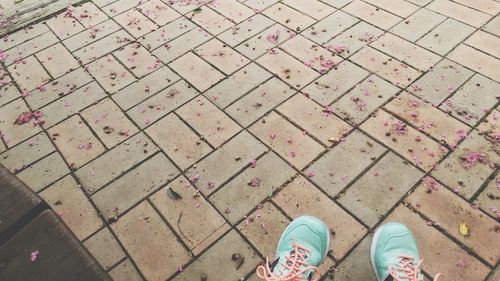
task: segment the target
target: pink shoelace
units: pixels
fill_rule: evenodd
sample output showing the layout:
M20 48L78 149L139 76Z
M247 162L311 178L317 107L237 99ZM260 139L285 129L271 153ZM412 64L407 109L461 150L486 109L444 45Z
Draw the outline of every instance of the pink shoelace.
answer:
M311 270L315 272L313 279L310 281L318 281L320 277L320 273L318 267L310 266L305 259L310 252L307 248L301 246L295 243L293 243L294 250L292 251L290 255L286 256L286 261L283 265L288 271L287 276L276 276L269 267L269 263L266 258L266 265L261 265L257 267L256 273L258 277L266 281L295 281L306 280L303 275L307 272Z
M400 260L400 267L392 268L390 270L390 274L394 279L394 281L403 281L403 279L410 281L423 281L420 279L418 279L418 276L423 259L422 259L415 265L413 266L414 258L408 256L399 256ZM441 273L439 273L435 276L434 281L438 281L439 276L441 276ZM400 277L399 273L403 273L404 275Z

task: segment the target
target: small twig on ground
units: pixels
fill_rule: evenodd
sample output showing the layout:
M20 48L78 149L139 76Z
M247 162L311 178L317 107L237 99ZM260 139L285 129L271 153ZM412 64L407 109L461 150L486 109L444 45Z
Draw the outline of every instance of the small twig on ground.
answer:
M182 237L189 241L192 245L193 243L183 232L180 226L181 218L182 218L182 214L183 214L181 210L179 217L177 221L177 226L181 235L182 235Z

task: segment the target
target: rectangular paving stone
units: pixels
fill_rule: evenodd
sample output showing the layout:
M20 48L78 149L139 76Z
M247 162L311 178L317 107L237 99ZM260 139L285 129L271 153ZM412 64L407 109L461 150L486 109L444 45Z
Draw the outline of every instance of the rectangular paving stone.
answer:
M261 14L257 14L253 16L238 24L232 28L222 33L217 36L218 38L229 46L234 47L239 44L276 23Z
M430 31L436 26L442 22L446 19L446 17L427 9L424 8L417 11L395 26L389 31L409 41L414 42L423 36Z
M93 130L106 147L110 148L127 139L130 135L134 135L138 130L115 103L110 99L104 99L81 112L81 116L85 119L87 123Z
M126 46L113 53L114 56L129 70L137 77L143 77L152 72L163 66L163 65L159 59L155 57L148 51L138 43L134 43Z
M403 119L408 123L413 125L421 131L426 132L439 141L447 144L451 147L455 147L462 139L464 134L466 134L470 129L469 127L434 107L430 104L423 101L406 92L404 92L384 107L394 114Z
M95 4L91 2L87 2L82 4L75 7L72 12L72 16L78 20L85 28L91 28L104 21L108 19L108 16L99 9Z
M133 39L127 32L123 30L119 30L95 42L73 52L73 54L82 64L86 64L91 62L101 57L114 50L118 49L132 41Z
M261 11L277 2L279 2L279 0L243 0L244 4L257 11Z
M179 80L179 76L175 74L172 70L165 66L142 78L114 94L112 98L122 109L127 110L138 103L150 97Z
M319 20L327 16L336 10L328 5L316 0L284 0L283 3L291 7L296 10L301 12L317 20Z
M210 196L209 201L213 203L216 208L228 219L230 223L235 224L247 214L263 200L279 188L289 179L294 175L295 171L286 163L282 160L273 152L269 152L261 158L256 161L255 168L247 167L247 169L230 181L220 189Z
M376 225L380 220L416 183L423 175L423 173L403 159L391 152L389 152L364 174L340 196L338 201L346 208L368 225L372 227ZM383 194L383 197L374 196L374 194Z
M6 57L4 62L5 66L10 65L16 61L23 59L58 42L58 38L51 32L46 32L36 37L14 47L5 52Z
M457 149L452 152L432 173L434 177L444 184L453 189L457 189L459 194L467 198L471 198L492 173L494 170L494 163L498 163L499 157L495 151L494 144L484 136L479 135L474 131L459 145ZM470 157L478 154L479 160L468 162L466 157Z
M374 73L388 80L399 87L406 87L419 76L421 73L417 70L382 53L370 47L366 47L351 57L352 60Z
M138 38L156 29L158 26L145 16L141 13L135 9L132 9L113 18L116 22L122 26L126 31L134 37Z
M204 95L214 103L221 108L223 108L229 105L265 81L272 77L272 75L260 66L254 63L251 63L239 70L208 90L204 92Z
M389 54L400 61L416 68L422 71L426 71L433 67L435 64L441 60L441 57L430 52L414 44L404 40L400 38L389 33L386 33L369 45L385 53Z
M342 10L355 16L369 23L385 30L388 30L403 19L387 12L367 3L357 0L342 8Z
M378 280L371 265L370 256L366 253L369 253L370 249L371 242L373 238L370 234L362 240L350 254L347 258L342 261L337 266L334 280L337 281L363 280L366 281L376 281Z
M250 127L249 130L269 146L277 153L299 169L302 169L323 151L324 149L320 144L307 135L302 133L299 129L275 112L271 112L269 115L265 116L259 121Z
M426 73L418 80L409 87L408 91L418 96L436 106L440 104L474 74L473 72L460 65L446 59L444 59L433 67L434 68Z
M212 9L207 6L199 8L202 10L195 13L193 13L190 18L194 22L213 35L216 35L224 31L229 28L233 25L231 21L223 16L219 14Z
M264 145L247 132L243 131L230 140L219 149L210 154L194 166L184 173L196 187L204 194L210 194L231 177L246 166L253 160L259 157L267 149Z
M371 75L356 86L331 106L337 114L347 122L351 124L356 125L365 120L369 115L397 93L399 89L388 82L375 75Z
M169 224L173 226L175 230L180 236L186 245L197 255L205 249L207 242L211 244L222 235L221 230L225 232L229 230L229 226L224 219L197 191L183 175L176 179L150 197L152 203L166 219ZM183 198L179 200L172 199L168 194L168 188L179 195Z
M165 25L180 17L181 15L173 9L161 1L159 0L152 0L144 3L135 8L153 21L157 24L161 26Z
M177 270L177 268L185 264L191 259L187 252L153 208L147 201L144 201L111 225L113 231L147 280L156 281L165 280L174 274Z
M19 97L20 95L19 91L13 83L10 83L10 84L3 86L0 89L0 106L1 106Z
M416 11L418 10L418 6L412 4L406 1L402 0L367 0L366 2L376 6L396 15L403 18L407 18L408 17Z
M409 228L418 244L421 255L426 261L423 265L423 270L433 276L440 272L444 272L447 274L442 276L442 280L483 280L490 271L488 267L469 254L463 249L433 227L428 225L427 221L421 218L401 204L386 220L387 222L392 221L397 221L404 224ZM457 266L457 263L466 263L468 266ZM442 258L446 256L445 260Z
M79 65L75 58L69 52L62 44L58 43L36 54L36 56L43 66L53 78L59 77L79 67Z
M83 68L79 68L71 72L58 78L53 81L46 84L42 87L36 89L26 96L25 99L32 109L38 109L43 106L63 96L65 96L77 89L93 80L89 74L85 72Z
M482 210L490 215L497 220L500 216L500 203L498 198L500 198L500 188L497 187L500 185L500 178L497 174L497 177L492 179L478 197L475 202L477 202Z
M239 23L256 13L250 8L242 4L238 1L230 0L220 0L216 2L209 2L207 6L211 7L211 8L225 17L234 23Z
M260 85L255 89L225 109L225 112L235 119L238 123L244 127L248 126L255 121L271 110L276 106L291 96L295 91L294 89L287 85L277 78L271 78L271 79Z
M477 74L468 81L453 95L445 101L440 107L442 109L449 112L452 115L466 123L472 126L474 126L486 115L488 111L492 109L498 101L498 92L500 89L500 84L485 77Z
M244 55L248 58L253 60L259 57L275 47L293 36L295 36L295 32L290 30L283 26L279 24L275 24L262 32L254 36L236 47L236 50Z
M133 75L111 55L107 55L107 56L95 61L87 66L87 70L104 89L107 92L112 94L116 92L134 81Z
M151 50L155 49L165 44L175 38L189 31L196 26L186 18L181 17L139 38L138 40L146 49Z
M301 34L307 38L315 42L320 44L324 44L335 36L341 33L355 24L360 21L356 18L340 10L338 10L321 20L304 31Z
M213 85L224 78L223 74L209 64L193 53L190 52L185 55L181 57L169 64L172 69L182 77L192 84L200 91L205 91Z
M308 16L302 11L298 11L291 8L281 3L276 3L276 4L266 9L262 13L270 18L275 21L294 31L299 32L303 30L309 26L315 23L314 19Z
M85 86L44 107L40 110L44 115L43 120L46 122L42 125L44 128L48 128L87 107L97 101L105 97L104 91L98 86L96 82L92 82Z
M417 5L422 7L435 0L410 0L407 2L410 2Z
M448 0L435 0L427 6L427 8L439 13L450 17L478 28L489 20L491 16L473 9L467 7Z
M348 61L343 61L339 65L304 88L302 92L324 106L327 106L339 98L354 86L370 74L365 70Z
M236 231L230 231L212 247L205 252L197 259L172 280L179 281L190 281L200 279L201 274L203 273L207 276L207 280L215 279L222 276L228 280L237 280L243 276L245 276L255 269L260 260L258 256L250 246L240 237ZM234 253L239 253L241 257L245 258L244 263L239 267L236 266L235 262L230 259Z
M418 212L423 214L430 220L436 223L448 233L483 258L492 265L496 263L500 257L500 253L491 246L496 238L496 234L493 230L497 225L494 219L490 218L481 211L471 207L470 203L464 200L445 187L438 188L437 190L432 190L432 187L426 186L425 181L409 196L407 200ZM471 230L467 237L463 236L459 231L459 225L463 223ZM432 193L428 192L431 187ZM447 205L442 203L447 201Z
M183 170L187 168L199 160L213 150L210 147L202 138L197 135L174 114L170 114L161 119L146 130L147 133L171 159ZM174 134L171 132L177 132Z
M498 15L495 17L486 24L482 29L488 32L489 32L498 36L500 36L500 15Z
M128 172L104 188L93 194L91 198L106 220L111 220L115 219L119 216L154 192L163 185L167 183L175 177L179 172L177 169L164 154L159 153Z
M299 176L281 190L273 199L286 213L294 219L304 214L312 215L318 217L327 224L334 235L331 236L331 243L330 248L335 259L342 259L348 252L365 234L367 230L350 215L341 208L332 200L325 195L303 177ZM350 226L347 228L343 226Z
M171 7L176 10L180 13L184 15L185 15L199 7L203 6L202 5L207 3L207 1L184 2L172 1L168 1L167 4Z
M281 235L290 222L288 218L283 215L271 202L265 202L262 207L257 209L237 226L238 229L244 236L253 245L266 257L274 257L276 249L275 245L277 245Z
M443 22L416 42L417 44L434 52L444 56L467 37L474 32L475 29L467 25L453 19L449 18Z
M372 117L362 124L361 128L378 140L402 155L412 163L417 166L426 171L431 170L437 163L449 150L413 128L408 126L398 119L389 114L384 111L380 110L377 115Z
M491 15L495 15L499 13L500 13L500 3L496 2L492 0L477 0L479 1L471 0L457 0L456 2L461 4Z
M96 211L76 182L70 174L41 192L40 195L50 206L55 212L59 214L62 219L80 241L85 239L100 228L103 224Z
M111 277L115 281L142 281L144 280L135 268L128 258L127 258L112 269L109 273Z
M69 173L69 169L64 161L61 156L57 153L52 153L52 154L41 160L29 166L24 170L17 175L22 181L34 191L37 192Z
M133 8L144 2L140 0L131 0L119 1L109 0L108 4L100 6L102 5L97 4L97 5L102 7L102 9L108 16L113 17ZM102 1L104 0L100 0L98 1Z
M310 99L301 94L297 94L278 107L277 110L288 118L292 122L298 125L308 133L315 137L325 145L328 146L336 142L341 140L344 136L348 134L352 127L339 118L332 114L323 112L325 109Z
M477 31L465 41L465 45L466 44L488 54L497 58L500 58L500 48L498 47L500 44L500 38L483 31Z
M9 66L7 69L14 79L22 92L26 94L30 92L40 86L45 84L51 79L49 75L38 61L33 55L22 60L18 63Z
M374 161L384 153L386 149L358 131L354 131L341 142L330 150L310 166L305 172L314 176L309 179L314 182L330 196L335 197L350 182L354 179Z
M317 71L322 74L327 72L337 64L341 62L342 58L334 56L335 54L326 49L301 35L297 35L284 43L280 46L280 48L294 57L298 59L305 65Z
M169 63L174 60L178 58L191 50L212 38L212 36L201 28L193 28L193 29L176 38L153 51L152 54L161 59L165 63Z
M327 3L327 4L339 9L351 2L353 2L353 0L322 0L322 2Z
M79 180L85 190L89 193L93 193L112 180L124 174L129 169L155 153L158 149L150 140L149 138L142 133L139 133L112 149L102 155L88 164L76 171L75 175Z
M45 23L40 23L28 26L13 33L9 34L1 39L2 45L2 49L5 51L22 43L50 31L50 30Z
M214 38L202 45L195 49L194 52L209 63L213 65L227 75L231 74L247 64L250 61L233 49L228 47L220 41Z
M181 80L165 89L148 99L127 111L127 115L141 128L147 127L152 123L171 112L197 95L198 93L195 89L182 80Z
M24 168L28 166L37 160L49 154L56 150L52 144L46 134L42 132L18 145L4 152L0 156L0 163L12 172L12 173L16 173Z
M85 29L76 19L70 16L66 16L65 12L58 15L49 19L45 22L50 29L62 40L80 32Z
M463 44L455 48L451 53L447 55L447 58L465 66L486 76L500 83L500 60L496 58L492 57L473 48Z
M237 124L224 113L203 96L194 99L183 106L176 111L179 116L198 132L198 134L208 141L213 147L220 147L225 141L233 136L241 130L241 127Z
M374 41L382 35L384 34L384 31L365 22L361 21L356 24L326 43L326 47L331 50L335 50L335 48L346 48L345 52L340 52L339 55L345 58L349 57L365 46Z
M75 115L53 127L48 130L50 136L54 143L68 163L77 167L80 167L105 151L105 148L93 134L92 132L82 120L80 116Z
M64 40L62 42L67 49L72 52L78 49L94 42L120 29L119 25L113 21L114 20L109 19L86 30L78 34Z
M21 123L17 123L18 119L22 115L32 114L23 99L18 99L0 108L0 120L1 132L2 138L7 146L11 147L36 134L42 130L39 125L34 123L37 119L33 118L32 121L23 124Z
M482 133L494 139L495 138L500 134L500 131L498 121L500 118L500 111L497 109L491 111L487 117L477 126L477 129Z
M288 84L293 87L297 89L302 88L319 76L319 74L313 70L307 67L302 63L280 50L276 50L273 54L266 54L258 59L257 62L261 64L271 72L279 77Z
M114 237L111 233L109 229L105 227L92 236L90 238L83 242L83 244L89 251L104 269L108 269L117 263L126 256L123 250Z

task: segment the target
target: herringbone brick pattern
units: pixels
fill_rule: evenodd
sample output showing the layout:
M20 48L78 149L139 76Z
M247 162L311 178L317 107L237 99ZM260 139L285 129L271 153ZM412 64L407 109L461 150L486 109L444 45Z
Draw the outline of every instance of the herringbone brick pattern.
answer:
M445 273L440 280L497 281L500 277L499 264L500 206L499 145L500 49L500 2L493 0L92 0L70 7L60 13L0 39L0 161L50 204L116 281L158 280L255 280L254 268L272 254L281 232L292 219L305 213L318 216L330 225L333 238L331 250L322 269L324 280L376 280L369 265L368 250L373 230L384 221L397 220L410 226L425 258L423 269L428 280L438 272ZM465 236L459 232L459 224L466 224L470 232ZM230 259L237 252L245 261Z

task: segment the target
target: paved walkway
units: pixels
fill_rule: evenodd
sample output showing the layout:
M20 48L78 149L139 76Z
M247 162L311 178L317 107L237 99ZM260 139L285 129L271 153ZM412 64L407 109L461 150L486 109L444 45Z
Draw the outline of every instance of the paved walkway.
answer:
M280 234L290 220L304 213L319 216L330 225L333 238L330 254L322 268L327 280L375 280L369 265L368 250L373 230L383 222L395 220L408 224L416 236L425 260L423 268L428 278L443 271L443 281L498 281L500 194L499 158L500 34L500 2L492 0L246 0L148 0L92 0L0 39L0 162L46 199L116 281L155 280L257 280L252 271L267 255L271 257Z

